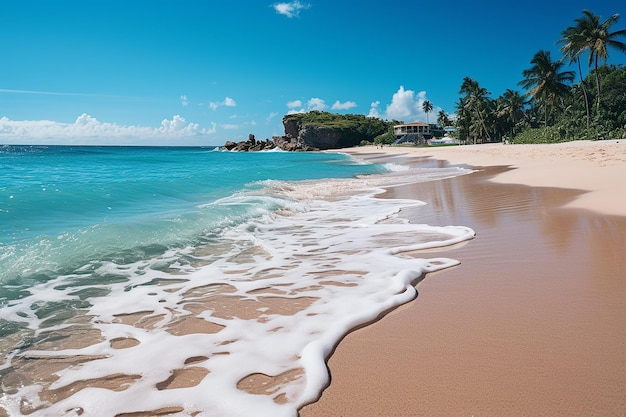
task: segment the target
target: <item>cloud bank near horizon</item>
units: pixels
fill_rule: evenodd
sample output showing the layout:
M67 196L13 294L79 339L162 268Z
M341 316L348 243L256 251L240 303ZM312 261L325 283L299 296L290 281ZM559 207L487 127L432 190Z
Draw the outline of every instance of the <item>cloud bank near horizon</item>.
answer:
M81 144L104 145L186 145L205 142L209 139L218 139L215 135L218 129L231 132L244 127L250 128L257 125L254 121L235 124L210 122L210 128L202 128L198 123L188 122L182 115L176 115L169 119L164 119L158 127L120 125L115 123L102 122L84 112L72 124L48 120L12 120L5 116L0 118L0 144ZM385 105L378 100L371 103L367 116L390 120L396 120L408 123L416 121L426 121L434 123L441 108L437 106L427 115L422 109L423 103L427 98L425 90L417 92L400 86L398 90L392 94L390 102ZM287 102L287 114L302 113L310 111L344 111L358 107L356 102L349 100L342 102L337 100L331 105L326 104L325 99L313 97L305 101L299 99ZM221 102L212 104L219 106L233 107L237 104L232 98L227 97ZM183 108L189 103L186 95L180 97ZM280 113L271 112L267 122Z
M66 143L95 144L121 144L152 143L157 144L166 142L170 143L184 138L203 137L215 133L217 124L213 123L210 129L202 128L196 123L187 122L183 116L176 115L170 120L164 119L159 127L123 126L113 123L100 122L95 118L86 114L82 114L72 123L64 123L47 120L30 121L26 120L21 121L11 120L6 117L0 118L0 142L10 144L39 144Z

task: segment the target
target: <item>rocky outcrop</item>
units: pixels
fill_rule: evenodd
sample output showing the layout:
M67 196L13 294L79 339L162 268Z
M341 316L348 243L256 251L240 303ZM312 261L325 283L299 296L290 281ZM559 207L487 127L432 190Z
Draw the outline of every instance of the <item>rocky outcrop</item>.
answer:
M352 146L354 145L348 141L344 140L344 136L343 131L323 126L311 125L304 124L300 129L298 138L305 144L312 147L323 149L335 149Z
M227 141L223 147L227 150L237 152L250 152L271 150L277 148L286 151L294 152L299 151L315 151L319 149L305 145L302 141L297 138L292 138L285 136L274 136L271 140L267 139L264 141L257 141L253 134L249 134L249 140L238 142Z
M250 133L248 141L235 142L229 141L225 142L224 148L230 151L249 152L253 151L257 151L270 150L275 148L276 144L272 141L268 140L262 141L257 141L254 135Z
M318 151L320 148L315 148L307 145L301 140L297 137L283 136L274 136L272 139L275 144L279 148L283 150L292 152L297 151Z
M362 115L340 115L313 111L305 114L295 114L285 115L282 120L285 134L284 136L274 136L272 140L256 141L254 135L250 135L248 141L238 142L227 142L224 146L227 150L242 151L258 151L272 149L276 147L286 151L307 151L346 148L358 145L363 140L370 141L389 130L389 123L378 119L368 118Z
M287 115L283 117L283 123L285 134L285 138L300 143L302 147L306 147L318 149L336 149L355 146L359 143L360 139L351 129L334 126L329 126L318 123L311 123L303 122L302 118L297 115Z
M290 117L290 114L283 117L282 121L284 129L285 137L294 138L298 138L302 122L298 118Z
M290 152L315 151L320 150L306 145L297 138L293 138L286 136L276 136L272 137L272 140L268 139L261 141L256 140L252 134L248 136L248 140L239 142L226 141L224 148L229 151L238 152L249 152L268 151L277 148Z

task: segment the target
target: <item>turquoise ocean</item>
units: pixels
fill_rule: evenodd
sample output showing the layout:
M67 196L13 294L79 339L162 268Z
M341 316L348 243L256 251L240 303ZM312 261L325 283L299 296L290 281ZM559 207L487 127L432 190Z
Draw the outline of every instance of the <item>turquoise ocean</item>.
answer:
M248 198L237 204L223 199L261 188L266 180L285 181L344 177L383 172L384 166L357 164L346 156L337 154L272 152L254 153L219 152L216 148L27 146L0 147L0 259L1 283L37 282L70 272L95 260L124 258L126 262L143 256L152 256L171 247L186 246L204 238L214 230L240 223L262 211L276 209L281 203L278 199Z
M418 200L377 199L383 188L418 181L434 181L468 173L458 168L423 169L361 162L341 153L227 152L208 147L0 146L0 410L11 416L120 416L130 413L223 416L295 416L299 407L316 399L328 383L327 356L345 332L416 296L413 283L420 275L456 264L453 259L424 259L403 255L418 249L450 245L473 237L473 231L462 226L412 225L397 215L405 207L426 204Z

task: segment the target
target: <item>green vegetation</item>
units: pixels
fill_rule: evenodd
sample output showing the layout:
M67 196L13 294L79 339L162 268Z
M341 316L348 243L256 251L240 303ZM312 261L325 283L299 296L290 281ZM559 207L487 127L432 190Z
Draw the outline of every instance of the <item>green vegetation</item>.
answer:
M626 54L626 44L618 39L626 37L626 30L611 31L611 26L619 21L619 15L615 14L603 22L600 17L587 10L583 10L583 16L574 21L574 25L564 29L559 43L564 57L559 60L553 60L549 51L539 51L531 59L529 68L522 72L523 80L518 84L527 91L524 95L510 88L495 100L490 97L490 93L479 85L478 81L465 76L460 89L461 97L457 103L456 136L466 143L508 141L514 143L547 143L586 139L609 139L626 137L626 68L607 64L609 48ZM565 61L578 64L579 83L573 84L576 72L564 70ZM588 52L588 74L584 78L580 57Z
M438 126L442 127L443 128L450 126L454 123L453 122L448 116L445 112L444 110L440 110L438 114L437 121Z

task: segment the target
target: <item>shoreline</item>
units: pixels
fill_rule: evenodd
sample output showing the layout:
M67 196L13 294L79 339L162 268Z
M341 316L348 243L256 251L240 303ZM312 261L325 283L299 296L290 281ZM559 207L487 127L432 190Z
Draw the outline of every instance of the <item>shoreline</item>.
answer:
M548 187L583 190L586 192L569 203L565 207L591 210L602 214L626 216L626 195L623 191L626 171L626 140L589 141L585 140L552 144L511 145L493 144L430 147L425 148L394 146L379 149L373 146L341 149L340 151L358 158L368 159L375 155L388 157L418 157L447 162L452 165L459 165L475 167L494 166L505 166L514 168L495 177L490 181L506 184L520 184L538 187Z
M295 416L302 405L316 400L328 381L325 360L344 334L373 320L416 297L415 285L425 274L458 264L455 259L414 259L412 251L458 244L474 237L474 231L464 227L431 227L426 224L410 224L396 214L421 203L414 200L380 198L384 186L417 182L425 178L447 178L460 174L458 168L366 175L380 169L352 163L345 155L309 155L295 161L337 160L349 170L345 175L321 180L266 181L257 189L238 189L216 207L230 213L230 206L251 206L258 215L247 216L235 207L228 225L206 230L195 241L170 248L166 245L128 259L114 251L66 275L57 274L39 285L25 286L24 297L5 306L3 317L24 325L3 339L2 350L8 354L1 366L4 386L0 395L0 415L60 415L73 410L83 414L138 415L215 413L223 415ZM201 396L208 388L219 390L220 396ZM323 176L335 171L322 169L327 165L313 165ZM282 165L285 155L273 155Z
M626 413L626 331L623 324L626 320L626 260L626 203L621 182L626 174L626 140L545 145L476 145L438 148L370 147L341 150L358 158L419 166L426 164L476 166L476 173L441 181L390 188L387 197L422 199L429 205L402 213L409 219L435 225L444 223L473 227L478 237L461 247L448 250L445 254L460 261L461 265L430 275L418 285L419 297L414 301L398 308L373 325L353 331L341 341L328 362L332 382L317 402L300 409L300 417L405 415L410 416L491 415L621 415Z

